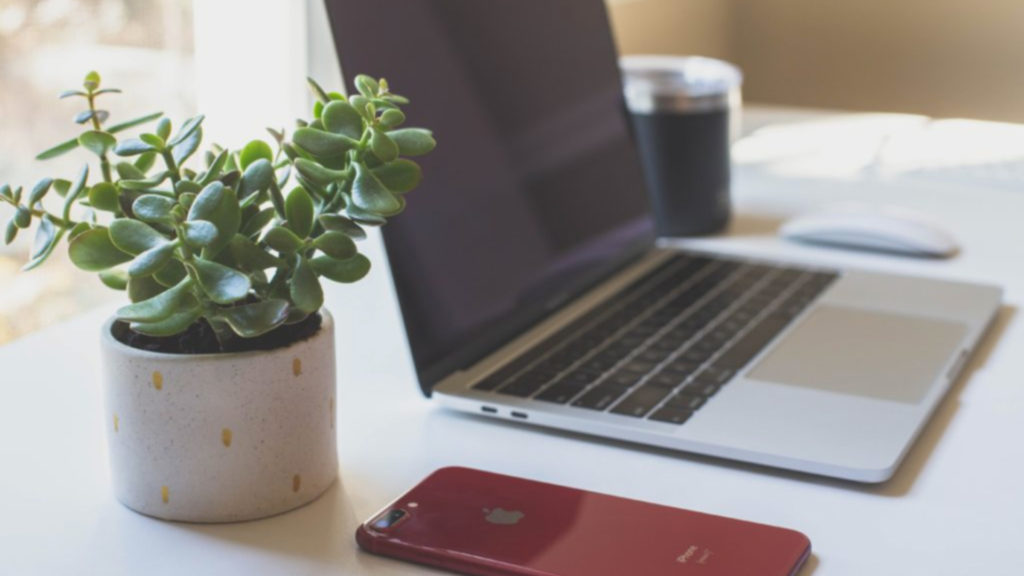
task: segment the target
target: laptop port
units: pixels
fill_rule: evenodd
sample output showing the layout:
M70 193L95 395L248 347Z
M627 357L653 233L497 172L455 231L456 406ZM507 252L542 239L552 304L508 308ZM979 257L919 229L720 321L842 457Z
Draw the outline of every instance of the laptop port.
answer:
M496 408L488 406L481 406L481 408L482 412L491 414L495 414L499 411Z
M512 411L511 416L515 418L525 419L529 418L527 414L522 412Z

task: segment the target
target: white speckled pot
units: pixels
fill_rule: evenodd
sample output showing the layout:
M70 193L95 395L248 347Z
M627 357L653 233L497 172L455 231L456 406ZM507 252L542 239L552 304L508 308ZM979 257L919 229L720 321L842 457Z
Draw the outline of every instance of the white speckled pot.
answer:
M141 513L163 519L196 522L230 522L256 519L281 513L314 501L336 480L338 469L335 424L335 367L333 318L324 310L322 327L314 336L281 349L225 354L182 355L148 352L124 345L111 335L112 319L104 325L102 336L103 368L111 473L116 497L126 506Z

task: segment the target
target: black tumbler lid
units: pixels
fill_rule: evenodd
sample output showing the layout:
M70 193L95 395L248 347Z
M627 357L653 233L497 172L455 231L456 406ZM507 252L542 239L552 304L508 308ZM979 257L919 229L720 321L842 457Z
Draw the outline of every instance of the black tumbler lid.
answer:
M742 83L742 73L736 66L721 60L695 56L635 55L622 57L619 62L623 74L624 90L627 103L632 111L643 113L662 111L686 112L723 109L739 99L739 94Z

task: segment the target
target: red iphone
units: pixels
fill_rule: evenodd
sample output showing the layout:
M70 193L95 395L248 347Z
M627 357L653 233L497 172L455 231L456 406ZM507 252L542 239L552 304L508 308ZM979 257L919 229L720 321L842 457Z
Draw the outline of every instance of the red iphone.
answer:
M795 531L464 468L444 468L434 473L361 526L355 535L361 547L371 552L467 574L483 576L787 576L794 575L810 554L809 538Z

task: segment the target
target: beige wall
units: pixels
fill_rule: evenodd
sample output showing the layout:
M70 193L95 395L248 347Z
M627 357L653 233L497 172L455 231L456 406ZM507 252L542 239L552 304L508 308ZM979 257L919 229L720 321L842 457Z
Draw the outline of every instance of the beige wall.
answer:
M610 5L618 42L623 52L699 53L731 59L743 68L746 76L745 97L750 101L838 108L915 112L938 116L957 116L1024 121L1024 1L1018 0L680 0L611 0Z

